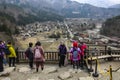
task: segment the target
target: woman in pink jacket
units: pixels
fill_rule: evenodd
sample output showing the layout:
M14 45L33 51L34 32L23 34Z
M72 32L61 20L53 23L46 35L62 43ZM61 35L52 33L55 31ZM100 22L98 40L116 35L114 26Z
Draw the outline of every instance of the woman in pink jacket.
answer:
M44 68L45 57L43 48L42 47L40 42L39 41L35 44L34 53L34 58L36 66L36 72L38 72L39 68L39 66L41 66L41 70L45 69Z

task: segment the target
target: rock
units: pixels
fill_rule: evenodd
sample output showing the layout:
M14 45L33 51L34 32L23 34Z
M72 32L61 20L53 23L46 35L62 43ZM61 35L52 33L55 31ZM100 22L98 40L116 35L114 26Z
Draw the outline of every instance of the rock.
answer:
M77 72L73 69L69 69L68 72L72 73L76 73Z
M19 68L19 72L21 72L25 73L30 72L31 69L27 67L21 67L23 68Z
M0 76L6 77L10 75L10 73L8 72L4 72L6 71L2 72L1 71Z
M9 72L15 71L16 68L14 67L8 67L10 68L6 68L5 71L6 72L11 73Z
M47 68L42 71L43 73L47 74L55 72L57 72L57 68L55 67L49 67L51 68Z
M119 70L116 72L120 72L120 68Z
M68 72L73 73L80 73L82 71L79 69L69 69Z
M11 80L8 76L7 78L1 79L4 80Z
M8 67L10 68L6 68L2 73L1 71L0 76L6 76L4 77L11 75L9 74L17 68L13 67Z
M48 79L51 80L56 80L54 79Z
M83 72L79 69L78 68L77 73Z
M29 78L26 80L39 80L39 77L31 77L33 78Z
M70 73L71 72L65 72L61 74L57 77L60 78L62 80L67 79L72 77Z
M79 80L95 80L91 77L79 77Z

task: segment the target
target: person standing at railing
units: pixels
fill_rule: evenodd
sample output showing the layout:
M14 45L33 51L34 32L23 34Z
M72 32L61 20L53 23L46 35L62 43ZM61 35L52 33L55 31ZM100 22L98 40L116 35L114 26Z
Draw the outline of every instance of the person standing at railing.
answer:
M108 52L107 50L108 55L111 55L112 52L110 47L108 47ZM112 57L108 57L108 61L112 61Z
M25 54L29 61L29 65L30 69L34 69L33 64L34 57L33 52L33 47L32 49L33 43L31 42L30 41L29 46L25 52Z
M67 49L64 43L62 42L61 42L58 48L58 54L60 59L59 60L59 67L64 66L65 58L67 53Z
M16 63L19 63L19 57L18 46L15 50L17 58L16 59Z
M9 49L10 53L8 56L9 58L9 67L11 67L11 63L14 68L15 66L15 60L17 56L16 55L15 49L13 47L11 42L9 40L7 45Z
M42 47L40 42L39 41L35 44L34 53L34 58L36 66L36 72L38 72L39 68L39 64L41 66L41 70L45 69L44 68L45 57L43 48Z
M3 62L4 56L5 54L3 50L4 49L4 45L2 41L0 41L0 72L3 72L4 71Z
M70 52L70 56L73 66L74 69L76 64L77 68L78 69L80 64L79 64L81 57L80 58L81 54L81 51L79 47L78 46L78 42L76 41L73 42L73 47L71 48L69 52Z
M81 63L80 61L81 64L80 65L82 69L84 68L83 65L84 65L84 61L85 51L87 49L87 45L85 43L81 42L81 45L79 47L81 51Z

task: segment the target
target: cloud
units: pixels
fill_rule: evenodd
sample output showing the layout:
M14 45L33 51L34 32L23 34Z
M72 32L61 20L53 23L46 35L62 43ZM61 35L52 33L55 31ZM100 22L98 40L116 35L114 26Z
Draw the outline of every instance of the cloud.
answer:
M120 0L109 0L109 2L111 2L113 4L120 4Z
M88 3L92 5L102 7L106 7L117 4L120 4L120 0L74 0L72 1L77 1L81 3Z

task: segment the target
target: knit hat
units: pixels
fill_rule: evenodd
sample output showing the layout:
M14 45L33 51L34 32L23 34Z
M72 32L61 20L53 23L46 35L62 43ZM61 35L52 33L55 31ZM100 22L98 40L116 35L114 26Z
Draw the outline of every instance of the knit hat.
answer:
M73 47L78 47L78 45L77 41L74 41L73 43Z

